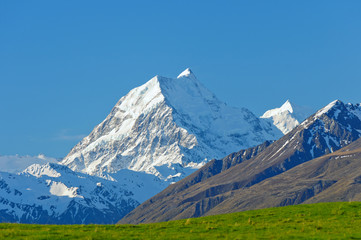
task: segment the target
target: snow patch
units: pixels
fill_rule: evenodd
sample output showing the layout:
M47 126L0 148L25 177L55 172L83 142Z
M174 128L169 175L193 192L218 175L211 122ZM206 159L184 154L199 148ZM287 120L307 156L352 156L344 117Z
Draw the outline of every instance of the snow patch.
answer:
M52 195L59 196L66 196L70 198L76 198L74 197L84 198L84 197L77 194L78 187L72 187L68 188L64 183L60 182L52 182L50 186L50 190L49 191Z

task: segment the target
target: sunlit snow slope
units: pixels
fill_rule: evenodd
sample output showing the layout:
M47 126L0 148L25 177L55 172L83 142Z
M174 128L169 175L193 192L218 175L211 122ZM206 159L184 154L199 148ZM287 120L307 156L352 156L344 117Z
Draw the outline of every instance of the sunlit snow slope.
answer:
M186 69L175 79L156 76L143 85L132 90L125 96L121 98L104 121L97 126L91 133L75 146L62 162L74 170L95 175L99 175L116 172L122 169L128 169L153 174L168 182L178 180L198 168L205 162L213 158L220 158L232 152L260 144L266 140L276 140L283 134L267 120L260 119L247 109L230 107L219 100L199 82L190 69Z
M289 132L297 126L303 121L314 113L312 109L305 107L301 107L293 104L288 100L279 108L277 108L266 111L261 117L261 118L266 119L270 119L276 127L280 130L285 134Z
M59 163L57 159L45 156L42 154L37 155L39 156L24 156L14 155L0 156L0 171L3 172L15 173L19 173L23 171L28 167L31 165L36 164L57 163Z
M266 140L275 140L283 134L267 120L258 118L248 110L232 108L221 102L197 80L189 68L174 79L156 76L143 85L130 91L126 96L122 97L105 120L97 126L92 132L73 148L66 158L59 164L42 156L29 159L14 157L0 157L0 217L0 222L41 223L69 224L76 223L114 223L143 202L161 191L170 184L190 174L212 158L220 158L232 152L262 143Z

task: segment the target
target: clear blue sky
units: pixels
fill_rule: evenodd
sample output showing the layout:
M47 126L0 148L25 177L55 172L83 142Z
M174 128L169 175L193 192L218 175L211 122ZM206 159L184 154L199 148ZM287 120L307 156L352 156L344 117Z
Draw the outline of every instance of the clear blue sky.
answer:
M201 82L229 105L246 107L260 116L265 110L279 106L289 98L296 103L317 109L336 99L354 103L361 103L361 1L252 1L54 1L25 1L1 0L0 5L0 154L34 155L39 153L62 158L78 141L106 117L115 103L131 89L144 83L156 74L175 78L186 66L191 68Z

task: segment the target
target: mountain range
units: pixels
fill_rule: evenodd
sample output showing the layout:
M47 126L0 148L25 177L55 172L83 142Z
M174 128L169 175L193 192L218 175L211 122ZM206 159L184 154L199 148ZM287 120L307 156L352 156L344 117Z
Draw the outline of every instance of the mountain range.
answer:
M125 96L121 98L104 121L95 127L93 131L71 150L69 154L61 161L40 162L30 157L24 159L34 163L25 169L23 165L10 171L0 173L2 183L0 201L0 210L3 214L2 221L36 223L114 223L140 204L173 183L194 172L213 158L220 158L232 152L251 147L268 140L275 140L282 136L282 132L268 120L259 118L246 108L233 108L222 102L212 93L201 84L190 69L186 69L175 79L156 76L143 85L132 90ZM15 184L20 181L27 184Z
M234 153L221 160L213 160L196 172L171 186L142 204L122 219L120 223L142 223L164 221L215 214L225 213L268 206L281 206L296 203L301 203L334 183L326 180L321 180L312 185L315 191L311 194L302 195L301 200L295 202L291 200L283 200L272 205L267 198L262 198L267 187L274 190L270 195L280 195L297 185L297 180L291 177L287 179L289 186L285 183L284 188L272 188L272 184L259 191L254 191L259 186L264 186L265 182L275 179L281 174L311 160L335 152L361 137L361 109L360 105L345 104L340 101L334 101L318 111L280 139L271 144L266 148L259 146L257 154L249 158L244 157L245 151ZM215 173L203 178L204 172ZM315 169L302 169L307 172L311 172ZM228 165L227 162L235 162L235 164ZM202 179L199 181L194 181L194 179ZM273 184L279 180L273 180ZM253 152L253 148L248 151ZM291 172L298 173L296 170Z
M267 111L259 118L246 108L233 108L221 101L200 82L189 68L175 78L155 76L143 85L135 88L119 100L105 120L95 127L92 132L75 146L64 159L60 160L46 157L42 155L36 157L0 156L0 222L12 222L54 224L64 224L115 223L119 220L128 223L151 222L200 216L246 209L232 196L239 195L308 162L346 147L361 136L361 116L360 105L345 104L340 101L334 101L312 115L309 109L297 106L287 100L280 108ZM261 207L256 200L250 198L249 203L244 204L251 209ZM299 202L289 200L285 205Z
M130 210L140 204L132 198L132 193L123 188L121 184L101 178L87 175L71 171L68 167L52 163L48 163L43 165L37 164L30 165L25 171L17 174L2 172L0 174L0 222L7 222L35 223L44 224L60 224L111 223L117 220Z

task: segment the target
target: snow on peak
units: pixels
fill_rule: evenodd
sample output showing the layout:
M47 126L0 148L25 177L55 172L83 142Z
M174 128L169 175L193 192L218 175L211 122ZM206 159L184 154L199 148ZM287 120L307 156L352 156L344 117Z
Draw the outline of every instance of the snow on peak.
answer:
M291 103L290 100L287 100L280 108L280 109L282 112L285 111L290 111L288 112L293 113L293 111L294 111Z
M358 118L361 122L361 104L354 104L348 103L346 104L339 100L334 100L323 108L316 112L314 118L319 118L324 114L328 115L328 116L339 120L343 119L344 120L350 118ZM341 119L338 117L342 116L341 117Z
M279 108L277 108L266 111L261 117L262 118L269 118L271 117L282 113L285 112L293 113L294 112L294 108L293 104L291 104L290 100L288 100Z
M282 133L267 121L257 118L253 113L246 109L238 109L227 106L197 80L189 67L179 75L177 79L156 76L143 85L132 90L125 96L121 98L106 119L93 130L91 134L82 140L64 159L62 163L74 170L97 175L103 171L113 173L123 169L127 169L135 171L143 171L167 179L168 176L161 176L160 166L171 168L176 165L182 166L170 175L174 176L192 162L197 164L207 159L220 158L232 152L259 144L266 140L274 140L279 138Z
M188 69L185 69L182 73L178 75L177 79L183 78L183 77L187 78L191 78L196 79L196 78L191 69L190 68L186 68Z
M61 174L54 169L52 164L51 163L47 163L45 164L33 164L26 168L23 172L23 173L32 175L39 178L40 177L46 175L44 176L54 177L56 178L61 176Z
M286 134L301 123L304 120L312 114L313 112L310 108L306 107L302 107L292 104L290 100L288 100L279 108L277 108L266 111L261 117L261 118L270 119L277 128L281 130L284 134Z
M327 112L334 107L334 106L343 103L339 100L334 100L323 108L318 111L317 112L315 116L316 117L318 117L322 115Z

